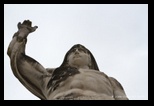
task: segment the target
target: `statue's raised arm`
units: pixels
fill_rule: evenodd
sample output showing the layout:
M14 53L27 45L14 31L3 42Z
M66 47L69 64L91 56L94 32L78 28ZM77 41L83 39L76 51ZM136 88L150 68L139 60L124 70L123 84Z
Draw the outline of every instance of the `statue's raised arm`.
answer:
M27 40L27 36L32 32L34 32L37 28L37 26L31 27L31 21L27 20L26 20L22 23L19 22L17 26L18 28L18 30L14 35L11 42L10 42L7 53L10 58L10 62L12 70L14 74L25 87L35 95L41 99L46 99L46 83L44 82L47 82L49 74L44 67L37 62L37 61L30 57L25 54L25 48Z

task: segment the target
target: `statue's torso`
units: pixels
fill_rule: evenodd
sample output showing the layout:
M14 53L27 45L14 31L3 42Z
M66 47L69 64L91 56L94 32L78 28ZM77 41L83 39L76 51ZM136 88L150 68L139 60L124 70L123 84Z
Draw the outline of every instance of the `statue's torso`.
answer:
M72 76L70 76L65 80L59 83L59 86L50 94L48 99L73 99L71 98L78 99L108 99L113 99L113 90L109 80L108 81L108 77L103 73L98 71L86 69L78 69L79 73Z

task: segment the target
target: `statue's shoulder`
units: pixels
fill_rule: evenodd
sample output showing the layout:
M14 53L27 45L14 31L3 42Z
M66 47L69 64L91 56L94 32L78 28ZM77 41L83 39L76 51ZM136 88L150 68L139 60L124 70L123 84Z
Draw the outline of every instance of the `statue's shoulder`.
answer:
M123 88L119 81L118 81L114 78L113 77L109 77L109 79L112 84L114 88L121 88L119 89L123 90Z

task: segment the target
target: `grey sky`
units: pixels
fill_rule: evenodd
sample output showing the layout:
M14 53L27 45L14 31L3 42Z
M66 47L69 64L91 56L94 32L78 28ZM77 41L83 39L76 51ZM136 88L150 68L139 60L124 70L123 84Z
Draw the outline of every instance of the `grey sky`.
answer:
M62 63L65 53L75 44L79 43L85 46L91 51L95 58L99 67L100 71L102 71L108 75L113 77L117 79L122 85L127 95L130 100L148 100L148 4L45 4L35 4L5 4L4 7L4 100L40 100L27 90L16 78L11 71L9 58L6 53L9 44L11 40L13 35L17 30L17 23L28 19L32 21L32 26L38 25L38 29L33 33L28 36L28 40L26 48L26 54L30 56L35 59L42 64L45 68L50 67L52 68L57 67Z

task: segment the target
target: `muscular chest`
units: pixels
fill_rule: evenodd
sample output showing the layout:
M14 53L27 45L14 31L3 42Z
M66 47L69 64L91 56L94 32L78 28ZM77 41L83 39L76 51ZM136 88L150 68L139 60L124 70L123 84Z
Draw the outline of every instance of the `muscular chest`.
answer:
M67 89L76 89L89 90L94 91L99 93L106 92L112 92L111 85L106 75L100 72L95 72L95 70L86 70L80 69L79 71L80 73L68 78L66 81L61 83L60 85L63 87L67 87Z

